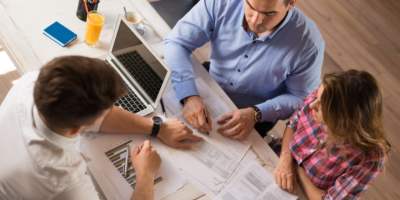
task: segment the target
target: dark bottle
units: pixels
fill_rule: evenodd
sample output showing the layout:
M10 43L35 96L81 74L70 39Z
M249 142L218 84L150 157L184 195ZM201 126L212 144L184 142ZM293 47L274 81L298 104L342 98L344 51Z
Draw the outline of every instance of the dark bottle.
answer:
M85 1L87 6L88 12L89 12L93 10L97 10L98 6L98 5L100 2L100 0L79 0L78 5L78 6L76 14L79 19L86 22L87 18L87 15L84 3Z

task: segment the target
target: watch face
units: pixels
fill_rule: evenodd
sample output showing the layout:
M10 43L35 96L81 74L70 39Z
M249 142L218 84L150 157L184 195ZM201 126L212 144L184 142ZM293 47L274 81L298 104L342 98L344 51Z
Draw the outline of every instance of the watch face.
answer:
M153 123L159 125L161 125L163 121L162 118L158 117L159 116L154 116L152 119Z

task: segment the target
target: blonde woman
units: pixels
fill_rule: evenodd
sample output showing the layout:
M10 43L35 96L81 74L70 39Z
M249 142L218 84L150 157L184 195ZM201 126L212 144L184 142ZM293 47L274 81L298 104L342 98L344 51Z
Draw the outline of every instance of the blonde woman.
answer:
M386 155L390 147L386 140L386 134L383 128L383 111L382 92L375 78L365 71L350 70L345 72L326 74L323 79L318 89L303 100L301 105L290 118L285 131L283 137L270 143L271 147L281 158L274 174L275 181L282 188L292 192L296 192L296 180L298 181L308 199L359 199L368 187L382 171L387 159Z

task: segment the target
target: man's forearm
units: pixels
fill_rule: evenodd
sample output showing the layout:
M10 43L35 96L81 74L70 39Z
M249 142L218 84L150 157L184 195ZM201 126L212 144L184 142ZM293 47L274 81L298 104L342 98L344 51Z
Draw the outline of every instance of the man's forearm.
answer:
M153 184L154 182L153 177L147 177L149 178L141 179L137 179L137 180L134 191L132 195L131 200L153 200Z
M305 172L303 168L296 164L295 168L297 176L297 180L305 195L306 195L307 199L314 200L320 200L322 199L322 195L324 192L325 191L315 186L311 181Z
M290 93L284 93L272 99L270 99L262 103L255 105L256 106L261 110L262 116L262 120L265 121L274 122L279 119L286 119L291 116L296 109L297 108L301 105L302 98L296 96Z
M100 131L104 132L115 133L145 133L150 134L152 130L152 125L153 127L151 120L140 116L115 106L114 105L112 109L110 112L105 118L102 123L100 127Z

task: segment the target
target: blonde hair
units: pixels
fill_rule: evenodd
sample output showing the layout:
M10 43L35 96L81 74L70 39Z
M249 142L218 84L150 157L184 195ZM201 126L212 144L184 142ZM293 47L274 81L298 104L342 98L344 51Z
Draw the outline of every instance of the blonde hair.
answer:
M321 99L322 112L325 123L327 127L328 140L323 143L327 150L329 158L329 153L336 144L339 149L344 149L343 142L349 143L354 148L358 149L364 153L364 160L367 153L374 157L379 157L378 168L387 162L386 153L389 152L389 146L386 140L386 135L383 124L383 98L382 91L376 80L372 75L364 71L351 70L343 72L337 73L332 73L324 75L322 82L324 89Z

